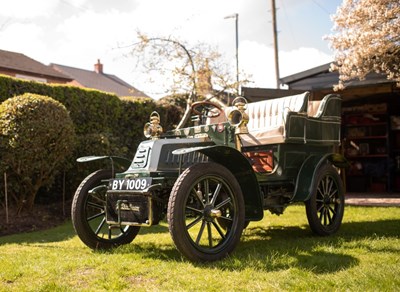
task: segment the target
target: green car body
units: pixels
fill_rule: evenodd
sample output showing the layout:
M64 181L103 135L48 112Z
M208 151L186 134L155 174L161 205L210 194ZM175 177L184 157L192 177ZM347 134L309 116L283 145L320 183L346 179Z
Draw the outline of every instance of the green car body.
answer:
M209 261L217 260L232 252L239 240L242 229L250 222L263 219L265 209L274 214L282 214L287 206L296 202L306 202L307 214L312 230L321 235L329 235L337 231L342 220L344 203L343 186L336 169L346 167L347 162L337 151L340 140L341 114L341 98L337 95L328 95L318 103L318 109L311 114L308 92L298 96L247 105L243 103L219 113L228 117L214 123L210 117L211 110L205 102L206 113L201 124L160 134L159 120L151 118L151 122L146 124L145 131L150 139L141 142L132 161L115 157L97 156L80 158L80 162L101 159L109 159L112 177L97 184L104 194L102 214L106 217L92 228L81 223L89 218L89 204L78 198L88 196L94 190L82 191L84 184L77 191L72 208L74 227L81 238L89 247L110 247L129 242L124 231L103 240L100 229L107 225L109 230L115 227L138 230L141 226L151 227L167 216L171 234L179 251L190 260ZM114 173L114 162L126 166L125 172ZM192 239L189 232L196 223L200 228ZM263 123L277 123L269 134ZM296 112L282 106L287 104L298 106ZM208 192L199 191L202 183ZM221 202L210 207L213 200ZM325 188L326 195L319 194ZM203 244L203 236L209 239ZM215 182L215 192L211 190ZM240 223L235 223L238 215ZM203 197L210 196L211 201ZM212 199L219 196L224 199Z

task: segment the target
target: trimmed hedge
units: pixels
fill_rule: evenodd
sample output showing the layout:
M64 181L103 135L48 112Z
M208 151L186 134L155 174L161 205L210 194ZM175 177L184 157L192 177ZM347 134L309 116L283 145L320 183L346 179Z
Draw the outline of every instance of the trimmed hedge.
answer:
M10 196L16 204L18 212L24 209L31 210L34 204L35 198L40 188L51 185L58 172L74 149L75 143L75 137L74 126L65 107L59 102L49 97L28 93L9 99L0 104L0 151L1 155L0 172L8 172Z
M67 109L74 124L77 141L71 160L65 166L63 170L66 175L66 197L70 198L81 180L89 173L102 165L78 165L75 161L77 157L89 155L115 155L133 158L138 144L145 139L143 135L143 126L149 119L151 112L155 110L160 113L162 126L165 130L172 129L179 121L182 114L181 108L173 103L157 102L150 98L144 99L119 98L115 95L95 90L66 85L54 85L16 79L8 76L0 75L0 103L12 97L29 93L48 96L62 103ZM42 190L41 196L46 203L50 199L49 193L56 193L56 198L61 199L63 175L56 178L56 183L50 191ZM3 179L0 179L0 198L4 192Z

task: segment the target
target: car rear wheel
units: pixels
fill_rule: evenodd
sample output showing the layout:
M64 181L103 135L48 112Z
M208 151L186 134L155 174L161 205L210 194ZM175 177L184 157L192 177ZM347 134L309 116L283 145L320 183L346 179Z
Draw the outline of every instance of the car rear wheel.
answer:
M314 233L324 236L333 234L340 228L344 213L344 188L337 170L330 164L325 164L317 170L314 186L313 186L310 199L305 202L307 218L311 229Z
M230 171L221 165L212 162L195 164L183 172L175 183L170 196L167 215L171 236L178 250L187 258L194 261L215 261L223 258L233 251L239 242L244 226L244 203L241 189L237 181Z

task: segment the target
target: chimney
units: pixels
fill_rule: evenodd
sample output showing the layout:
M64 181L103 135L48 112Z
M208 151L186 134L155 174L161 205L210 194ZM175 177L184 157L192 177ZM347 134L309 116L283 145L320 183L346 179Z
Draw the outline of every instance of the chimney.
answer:
M97 61L97 64L94 65L94 71L99 74L103 74L103 64L101 64L99 58Z

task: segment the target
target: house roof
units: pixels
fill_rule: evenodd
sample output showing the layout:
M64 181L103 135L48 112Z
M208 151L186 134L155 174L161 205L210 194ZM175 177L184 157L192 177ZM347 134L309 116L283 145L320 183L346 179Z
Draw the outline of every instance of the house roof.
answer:
M332 89L334 85L339 82L339 74L337 71L331 72L330 67L331 62L323 65L312 68L280 79L280 83L288 85L290 89L301 90L309 90ZM380 84L394 83L388 79L384 74L371 73L366 76L365 80L354 79L346 82L346 88L370 86Z
M304 90L295 90L277 89L261 88L241 87L242 96L244 96L249 102L253 102L270 99L288 96L291 95L299 94L304 92Z
M96 89L107 92L116 94L121 97L123 96L148 97L146 94L140 91L124 81L114 75L108 74L103 73L101 68L100 71L93 71L76 68L53 63L49 65L56 70L61 72L67 75L73 79L83 87Z
M323 73L329 73L330 65L332 63L327 63L301 72L281 78L280 79L280 83L283 84L288 84L299 81L303 79L309 78L316 75Z
M62 73L57 71L52 68L41 63L23 54L19 53L2 50L0 50L0 68L1 68L17 72L23 74L28 74L38 76L46 77L51 77L68 81L73 80L68 76L67 76Z

